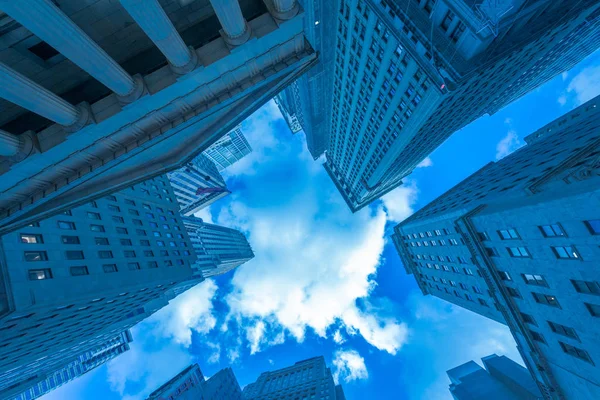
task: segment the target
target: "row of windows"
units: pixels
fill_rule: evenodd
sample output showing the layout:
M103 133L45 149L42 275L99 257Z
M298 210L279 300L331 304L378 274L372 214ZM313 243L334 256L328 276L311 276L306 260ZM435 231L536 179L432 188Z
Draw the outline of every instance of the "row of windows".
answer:
M49 259L46 251L24 251L24 260L29 262L48 261ZM85 259L84 252L78 250L76 251L65 251L65 258L68 260L78 260ZM103 259L110 258L114 258L112 250L102 250L97 253L99 258ZM129 258L136 257L136 250L124 250L123 253L124 257ZM144 256L153 257L155 253L151 250L144 250L143 252ZM160 251L161 256L166 256L169 254L165 249ZM161 241L157 241L157 246L164 247L165 243ZM183 250L183 255L188 256L191 254L189 250ZM187 247L187 243L183 242L179 242L181 247ZM175 247L178 245L174 242L169 242L171 247ZM180 251L173 251L173 254L180 255ZM96 238L99 239L107 239L105 238Z
M564 228L558 223L553 224L537 226L544 237L550 238L551 237L566 237L568 236ZM496 231L501 240L510 240L521 239L521 238L516 229L506 229ZM600 219L593 220L582 221L588 230L592 235L600 235ZM489 236L486 232L478 232L479 238L483 241L491 240Z
M68 221L57 221L58 228L65 230L76 230L76 226L74 222ZM90 224L89 229L94 232L106 232L104 225ZM128 229L124 227L116 227L116 232L120 234L128 234ZM113 219L115 222L124 223L124 221L121 217L113 216ZM143 225L142 220L132 220L133 224L139 226ZM158 228L158 224L154 222L149 222L149 225L154 228ZM166 224L162 224L162 228L166 230L171 229L170 225ZM174 225L173 228L174 230L181 231L180 225ZM28 241L24 241L24 243L33 243ZM173 218L174 223L178 221Z

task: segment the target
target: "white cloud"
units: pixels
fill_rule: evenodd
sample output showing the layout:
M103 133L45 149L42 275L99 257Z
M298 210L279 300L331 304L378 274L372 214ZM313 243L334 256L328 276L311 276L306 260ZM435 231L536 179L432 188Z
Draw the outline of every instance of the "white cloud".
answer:
M414 212L413 207L416 202L418 194L418 190L415 181L406 181L403 185L393 190L382 197L381 199L385 208L388 220L394 222L400 222L407 218Z
M433 165L433 162L431 158L429 157L427 157L419 163L416 167L417 168L424 168L429 167Z
M341 333L340 330L336 330L332 338L335 343L338 344L343 344L346 340Z
M213 224L214 222L211 211L210 206L208 206L193 214L198 218L201 218L204 222Z
M496 160L503 158L510 154L522 146L524 144L520 140L517 134L514 130L510 129L505 137L501 139L501 141L497 144L496 149Z
M585 68L572 78L565 92L558 98L558 102L562 105L569 103L573 103L574 106L578 106L590 100L600 94L600 66L592 66ZM567 78L563 73L563 80Z
M354 380L367 379L369 375L364 360L356 350L351 349L349 350L340 350L335 353L333 361L333 374L335 382L339 383L341 378L345 382L349 382Z

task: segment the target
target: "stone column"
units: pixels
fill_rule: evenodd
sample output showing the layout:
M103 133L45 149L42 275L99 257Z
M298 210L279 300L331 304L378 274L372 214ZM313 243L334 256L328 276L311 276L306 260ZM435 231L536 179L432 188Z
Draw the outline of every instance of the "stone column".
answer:
M273 8L274 8L273 12L275 17L281 20L287 20L292 18L298 14L299 8L297 0L272 0Z
M55 94L8 67L4 64L0 62L0 97L4 99L42 116L56 123L60 124L73 130L77 130L84 126L88 121L90 117L89 112L84 108L74 106Z
M12 162L16 162L21 161L31 154L34 150L33 141L33 132L29 131L18 136L2 130L0 130L0 156L11 157Z
M250 28L243 16L239 5L238 0L210 0L212 6L218 18L223 30L223 35L226 42L232 45L240 45L246 42L250 36Z
M160 5L157 0L120 0L123 6L136 22L166 57L176 73L184 74L194 69L197 64L197 56L194 50L187 47L180 36L169 18Z
M141 78L135 79L131 76L99 46L72 21L50 0L28 0L24 1L0 0L0 9L47 43L103 84L120 96L122 102L130 102L135 100L143 94L144 90Z

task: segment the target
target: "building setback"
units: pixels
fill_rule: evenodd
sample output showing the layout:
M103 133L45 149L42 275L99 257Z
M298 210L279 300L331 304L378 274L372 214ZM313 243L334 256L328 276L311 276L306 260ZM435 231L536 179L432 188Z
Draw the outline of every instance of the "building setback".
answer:
M395 227L393 239L406 271L413 275L424 294L431 294L507 325L511 331L524 361L538 383L542 394L549 399L575 399L600 398L600 347L597 340L600 333L600 271L597 266L600 259L600 98L596 97L525 138L527 145L498 162L491 162Z
M0 73L0 199L0 233L5 233L182 167L209 147L317 62L317 55L305 38L303 22L304 12L296 0L233 0L157 1L131 0L95 2L38 0L19 1L1 0L3 54Z
M131 334L128 329L115 338L103 344L83 353L74 360L52 372L47 374L44 380L38 381L18 395L9 397L10 400L31 400L39 397L79 377L97 367L113 359L119 355L130 349L129 344L132 340Z
M600 4L595 0L569 1L539 0L502 0L477 2L462 0L338 0L336 46L331 49L333 77L332 93L326 131L329 135L325 168L351 210L356 211L400 185L403 179L426 157L453 133L485 114L493 113L562 72L569 69L600 46ZM305 125L311 125L305 111Z
M175 193L178 202L180 206L180 211L182 215L189 216L208 206L219 199L227 196L230 192L227 188L226 184L215 164L207 157L203 154L196 157L182 168L167 174Z
M274 371L270 372L263 372L256 381L244 387L243 394L245 400L263 400L285 398L295 399L300 398L337 400L344 399L343 388L339 385L335 385L330 369L326 366L324 358L320 356L297 362L292 366Z
M192 364L150 394L146 400L243 400L242 392L233 372L230 368L222 369L207 380L206 381L198 364Z
M218 171L222 171L252 152L252 148L246 139L241 129L241 125L239 125L218 140L202 153L217 166Z
M227 272L237 267L253 258L254 256L252 249L245 236L237 230L212 224L204 223L202 219L194 217L185 217L183 220L188 236L189 235L197 260L192 266L195 274L204 278L219 275Z
M163 176L146 181L122 191L22 228L2 237L0 243L0 334L2 338L0 360L0 393L7 396L17 395L66 365L77 360L80 355L104 345L165 305L178 294L203 280L194 274L192 266L197 259L179 212L177 201L167 178Z
M531 376L526 369L507 357L494 354L481 359L486 369L484 369L472 360L446 372L451 382L450 391L455 400L542 400L543 398Z

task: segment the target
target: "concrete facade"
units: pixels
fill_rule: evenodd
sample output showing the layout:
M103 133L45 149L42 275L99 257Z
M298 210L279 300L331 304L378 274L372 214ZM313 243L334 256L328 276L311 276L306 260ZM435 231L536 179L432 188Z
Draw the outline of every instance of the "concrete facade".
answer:
M451 382L450 391L455 400L477 400L481 399L492 400L542 400L543 398L531 376L526 369L507 357L493 354L482 359L485 369L471 361L446 372Z
M303 10L294 6L291 14L278 11L279 2L265 4L262 0L215 2L196 0L183 7L178 0L145 1L131 0L117 1L33 0L26 3L1 0L3 24L0 33L8 57L0 67L3 83L0 96L16 106L2 108L0 187L0 232L4 233L184 166L314 64L317 56L306 40L303 31ZM52 81L52 85L41 85L43 76ZM41 117L31 119L22 109ZM22 61L21 54L34 62ZM24 132L28 140L18 139Z
M216 165L218 170L221 171L235 163L250 153L251 153L252 149L245 137L241 128L241 125L239 125L218 140L206 150L202 153Z
M532 1L485 1L481 3L458 0L380 0L339 0L333 65L334 79L328 124L329 137L325 168L352 211L358 210L401 184L402 179L450 135L486 113L491 114L565 70L569 69L600 46L600 5L595 1L576 2L544 0Z
M392 237L406 271L413 275L424 294L431 294L507 325L511 331L526 365L538 383L545 398L554 399L599 398L600 394L599 370L600 350L597 340L600 330L599 310L600 274L595 266L600 258L600 224L599 220L600 182L598 155L600 148L600 98L595 98L526 137L528 145L497 162L488 164L397 226Z
M86 352L103 345L167 304L176 295L202 281L201 277L194 276L192 266L197 259L180 215L174 193L166 177L155 178L125 190L20 229L1 238L0 259L1 272L0 357L0 391L4 396L17 395Z
M287 399L303 398L327 400L337 400L344 399L342 386L335 384L330 369L326 366L324 358L321 356L297 362L292 366L274 371L270 372L263 372L256 381L244 387L243 394L245 400L264 400L284 398Z

